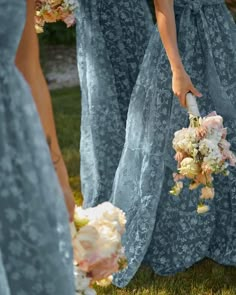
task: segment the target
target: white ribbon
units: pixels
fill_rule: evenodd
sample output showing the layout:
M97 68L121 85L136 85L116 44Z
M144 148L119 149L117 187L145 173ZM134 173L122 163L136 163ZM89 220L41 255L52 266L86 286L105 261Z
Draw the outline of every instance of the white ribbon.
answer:
M188 109L189 114L193 115L194 116L200 117L200 114L196 98L192 93L188 93L186 96L187 109Z

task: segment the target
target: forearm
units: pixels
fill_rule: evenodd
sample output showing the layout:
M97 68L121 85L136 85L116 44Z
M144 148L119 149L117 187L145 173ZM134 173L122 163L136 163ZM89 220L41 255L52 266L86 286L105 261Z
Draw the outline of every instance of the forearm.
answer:
M50 94L44 75L43 75L41 67L37 67L35 73L35 77L33 80L30 76L28 80L32 88L32 94L34 98L38 111L44 131L47 139L50 144L51 150L53 155L57 158L57 156L60 152L59 144L58 143L54 118ZM53 158L53 160L57 160L54 157Z
M35 101L44 130L46 138L50 138L51 148L57 154L60 150L58 144L55 125L54 120L52 107L50 94L40 65L39 56L39 51L38 40L35 32L34 25L34 1L28 0L27 13L27 18L25 27L20 44L18 50L16 60L16 64L19 69L22 73L27 81L31 89L33 97Z
M172 0L155 0L155 9L158 27L160 35L170 63L172 71L174 72L178 70L183 70L183 66L179 52L178 48L177 39L176 27L174 11L174 1Z

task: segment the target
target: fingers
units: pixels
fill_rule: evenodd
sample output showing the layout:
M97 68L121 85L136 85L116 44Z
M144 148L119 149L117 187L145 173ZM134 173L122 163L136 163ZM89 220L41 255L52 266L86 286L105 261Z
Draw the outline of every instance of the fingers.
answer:
M187 93L183 93L185 94L181 94L179 97L180 103L182 107L186 108L187 107L186 98Z
M186 97L187 93L191 92L193 95L199 98L203 96L202 95L192 84L192 86L188 88L190 89L187 91L183 91L182 93L180 92L176 92L174 93L178 98L182 107L187 108Z
M195 96L199 98L202 97L202 94L192 85L190 89L190 92Z
M174 95L178 98L180 103L182 107L186 108L187 106L186 100L186 96L188 92L184 93L186 92L174 92Z

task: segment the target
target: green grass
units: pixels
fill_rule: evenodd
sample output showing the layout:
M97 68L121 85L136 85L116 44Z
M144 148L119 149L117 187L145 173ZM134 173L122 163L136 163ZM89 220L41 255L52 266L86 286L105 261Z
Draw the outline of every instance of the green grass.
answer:
M161 277L155 274L148 268L142 267L130 284L125 289L119 289L112 286L107 288L98 288L98 295L236 295L236 268L221 266L209 260L204 260L191 268L185 272L179 274L172 277ZM79 173L79 149L80 127L80 89L77 87L52 92L56 123L58 132L59 140L71 179L71 184L75 194L78 204L81 200Z
M209 260L205 260L197 264L187 271L171 277L162 277L157 275L148 268L142 267L131 283L124 289L118 289L112 286L105 289L99 289L98 295L129 295L133 294L140 295L236 295L236 284L235 280L236 276L236 269L234 268L221 266Z
M55 118L59 141L63 154L68 165L69 174L72 176L76 176L79 175L79 157L80 135L80 116L81 110L80 95L80 91L78 87L77 87L67 89L52 91L54 114L55 112Z
M55 119L57 130L60 146L62 150L63 156L67 166L70 177L70 183L74 193L77 205L80 205L82 201L82 196L80 190L80 155L79 151L80 143L80 118L81 110L80 95L80 91L79 87L74 87L60 90L52 91L52 97L53 107L55 115Z

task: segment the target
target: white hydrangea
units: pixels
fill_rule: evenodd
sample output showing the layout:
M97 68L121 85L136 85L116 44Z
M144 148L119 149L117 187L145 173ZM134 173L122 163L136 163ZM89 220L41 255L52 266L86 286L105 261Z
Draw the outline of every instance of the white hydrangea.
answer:
M75 282L75 286L77 294L85 295L87 290L90 290L89 286L90 286L91 279L87 277L86 273L81 270L77 267L75 266L74 270ZM95 292L94 294L96 294Z

